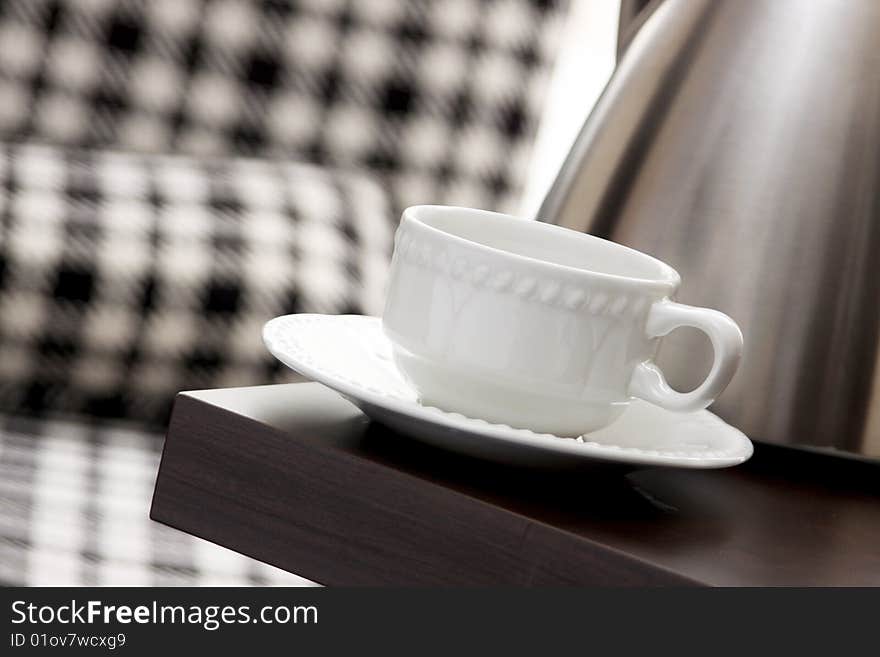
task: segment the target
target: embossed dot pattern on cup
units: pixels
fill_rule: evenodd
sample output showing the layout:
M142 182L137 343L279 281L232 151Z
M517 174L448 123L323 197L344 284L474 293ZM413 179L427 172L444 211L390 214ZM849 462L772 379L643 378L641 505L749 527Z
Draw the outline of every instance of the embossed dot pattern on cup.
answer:
M419 243L402 227L396 234L395 257L408 264L431 269L450 276L454 279L498 292L508 292L522 299L560 307L573 311L586 310L593 314L620 317L634 317L647 313L649 300L638 294L628 295L622 292L591 291L587 288L568 284L564 285L552 278L542 280L531 274L518 275L508 269L498 269L483 261L473 261L461 254L451 255L446 248L426 243Z

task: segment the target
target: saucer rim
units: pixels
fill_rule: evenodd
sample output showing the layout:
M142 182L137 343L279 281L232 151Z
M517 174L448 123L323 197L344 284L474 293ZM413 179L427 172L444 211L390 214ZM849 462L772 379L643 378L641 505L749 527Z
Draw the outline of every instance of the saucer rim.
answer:
M320 321L363 321L379 324L379 335L387 340L381 329L381 318L367 315L336 315L313 313L298 313L278 316L266 322L262 330L263 342L270 353L284 365L313 381L323 384L343 396L396 413L455 430L464 431L503 443L550 451L561 455L634 465L696 469L716 469L736 466L748 460L753 454L754 448L750 438L708 410L698 411L708 427L714 426L730 432L739 440L739 449L725 455L713 455L704 453L670 452L588 441L588 434L579 438L563 437L495 423L407 400L364 385L337 373L331 372L312 363L307 355L296 357L280 344L275 334L290 328L290 324Z

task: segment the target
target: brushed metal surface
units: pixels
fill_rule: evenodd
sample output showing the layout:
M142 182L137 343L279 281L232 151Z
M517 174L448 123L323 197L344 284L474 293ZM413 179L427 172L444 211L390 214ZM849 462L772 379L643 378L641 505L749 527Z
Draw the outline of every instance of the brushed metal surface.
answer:
M587 121L538 215L545 220L613 239L664 259L682 274L681 301L716 307L732 316L743 329L747 346L740 371L712 410L758 440L835 449L880 458L880 382L877 374L880 313L880 3L875 0L666 0L648 8L653 11L630 42L600 101ZM659 363L683 387L703 376L709 357L707 346L694 334L679 332L666 341Z

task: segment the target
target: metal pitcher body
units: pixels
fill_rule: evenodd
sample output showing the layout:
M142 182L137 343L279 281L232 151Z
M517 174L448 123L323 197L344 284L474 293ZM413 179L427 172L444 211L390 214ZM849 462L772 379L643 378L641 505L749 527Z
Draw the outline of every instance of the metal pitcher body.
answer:
M667 0L657 5L628 46L603 95L583 129L540 212L540 219L607 237L652 254L674 266L682 276L681 300L719 308L737 320L745 336L745 352L740 371L712 410L758 440L840 450L880 458L880 94L880 3L875 0ZM704 376L711 354L699 336L683 332L669 337L658 362L684 387Z

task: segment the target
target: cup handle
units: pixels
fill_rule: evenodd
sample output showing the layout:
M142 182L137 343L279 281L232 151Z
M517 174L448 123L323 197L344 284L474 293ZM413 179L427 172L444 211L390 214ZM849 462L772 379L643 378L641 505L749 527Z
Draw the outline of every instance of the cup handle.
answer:
M710 339L714 352L714 359L711 370L705 380L695 390L684 393L676 391L670 387L658 366L651 361L642 362L636 368L628 390L630 394L672 411L691 412L703 409L710 405L729 383L739 364L743 347L742 333L736 323L728 316L715 310L681 304L665 299L654 303L649 313L646 324L646 333L652 338L664 336L676 328L684 326L694 327L704 332Z

